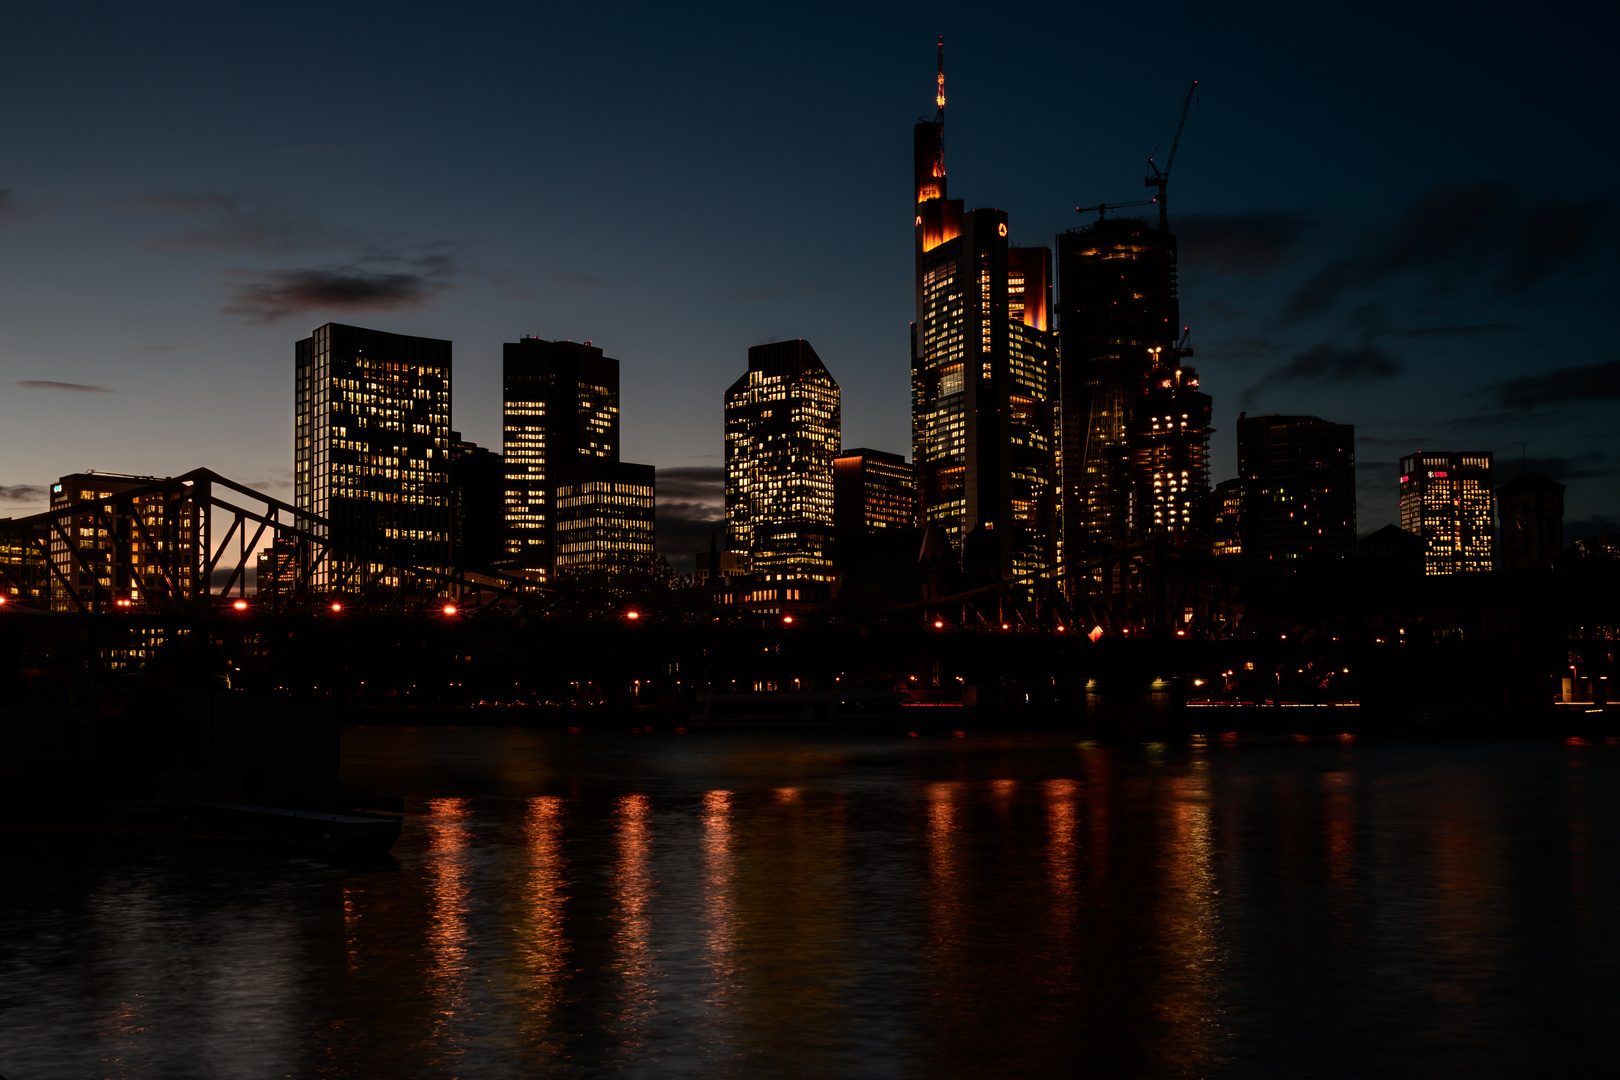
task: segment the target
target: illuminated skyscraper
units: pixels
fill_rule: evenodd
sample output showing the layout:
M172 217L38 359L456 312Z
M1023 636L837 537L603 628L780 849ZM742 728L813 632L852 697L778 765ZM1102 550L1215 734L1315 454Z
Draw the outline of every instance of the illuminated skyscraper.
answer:
M1212 513L1212 555L1237 555L1242 553L1241 530L1241 480L1234 478L1218 483L1214 489Z
M558 580L599 571L613 572L632 569L653 558L655 549L655 466L586 457L566 474L555 486L556 543L555 570Z
M533 336L503 345L503 457L506 476L505 509L507 555L545 580L556 562L556 517L553 504L554 490L576 464L594 460L619 461L619 363L588 343L545 341Z
M964 210L963 201L948 199L943 153L944 106L942 45L935 119L914 126L916 313L912 339L912 445L924 525L939 524L970 571L1005 577L1019 576L1050 565L1056 556L1054 500L1056 469L1054 357L1049 325L1051 265L1049 249L1009 247L1007 214L995 209Z
M748 371L725 391L725 510L728 545L732 551L749 553L752 572L763 581L829 582L833 578L831 549L834 518L834 462L839 450L841 425L839 388L809 343L801 339L750 347Z
M1476 452L1421 452L1403 457L1400 462L1400 526L1424 540L1424 573L1429 576L1490 571L1493 565L1492 453Z
M1238 415L1238 451L1241 491L1241 549L1244 556L1272 561L1322 557L1353 557L1356 539L1354 426L1331 423L1312 416L1271 415L1250 417Z
M1194 368L1171 364L1152 372L1146 390L1137 396L1128 430L1130 493L1129 535L1134 539L1162 536L1202 546L1209 540L1208 474L1211 398L1198 390L1199 382Z
M862 448L841 450L835 461L835 522L841 537L853 540L873 531L915 528L917 519L917 500L914 470L903 456Z
M330 521L350 546L380 539L410 562L430 569L451 565L450 437L451 385L451 342L328 323L296 345L295 418L295 506ZM311 582L316 588L340 589L357 587L375 572L380 583L397 587L407 585L379 562L368 567L364 558L327 560L312 569Z
M60 532L53 533L49 545L50 607L59 611L78 610L81 603L92 611L114 611L122 601L137 607L150 600L173 592L184 595L191 587L198 568L187 561L192 546L194 517L192 501L162 490L116 503L99 501L159 483L159 478L90 472L64 476L51 487L51 508L77 507L64 528L77 542L73 552Z
M1066 231L1058 237L1061 416L1061 513L1066 558L1100 542L1129 540L1133 532L1131 516L1132 456L1128 446L1131 418L1158 362L1176 355L1180 311L1176 289L1176 242L1173 234L1138 219L1114 218Z

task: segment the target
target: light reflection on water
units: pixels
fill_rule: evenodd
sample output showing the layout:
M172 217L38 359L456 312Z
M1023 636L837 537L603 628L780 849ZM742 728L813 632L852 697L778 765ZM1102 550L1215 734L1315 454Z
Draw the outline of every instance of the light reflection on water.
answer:
M583 738L532 732L355 730L345 741L351 787L409 795L410 824L389 866L362 868L248 848L13 841L12 872L0 878L0 1073L9 1076L1087 1076L1577 1074L1606 1060L1620 929L1620 752L1600 747L1380 747L1363 743L1101 747L1047 738L930 740Z

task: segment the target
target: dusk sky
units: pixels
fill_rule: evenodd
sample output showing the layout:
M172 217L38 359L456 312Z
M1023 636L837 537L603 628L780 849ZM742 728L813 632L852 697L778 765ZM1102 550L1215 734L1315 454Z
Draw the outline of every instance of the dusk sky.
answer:
M468 438L500 449L500 344L525 334L593 341L621 361L624 458L659 465L668 526L661 547L688 550L718 502L722 391L745 367L750 344L807 338L843 388L844 444L909 453L908 324L913 316L910 124L931 111L935 38L947 37L947 161L951 196L1008 210L1015 243L1044 244L1083 219L1073 206L1144 198L1145 159L1165 137L1191 79L1201 83L1171 179L1171 223L1180 236L1182 301L1204 387L1215 398L1214 482L1234 475L1237 412L1305 412L1356 425L1361 534L1395 520L1397 457L1419 449L1495 450L1500 483L1527 463L1566 483L1570 536L1620 530L1620 356L1616 356L1614 8L1606 5L982 5L414 5L20 5L8 12L0 59L0 517L39 511L56 476L85 468L169 476L201 465L291 499L293 342L328 320L454 341L454 424Z

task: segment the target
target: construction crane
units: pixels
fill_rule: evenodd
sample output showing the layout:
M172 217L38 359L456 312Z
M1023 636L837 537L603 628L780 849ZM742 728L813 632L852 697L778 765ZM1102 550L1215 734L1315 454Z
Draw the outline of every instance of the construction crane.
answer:
M1145 186L1158 188L1159 222L1161 230L1168 230L1167 188L1171 170L1190 106L1199 83L1194 80L1184 101L1177 124L1175 134L1165 167L1161 172L1153 158L1149 159L1150 174L1144 180Z
M1087 213L1096 212L1099 216L1099 221L1104 219L1107 211L1136 207L1153 205L1159 200L1143 200L1109 204L1103 203L1092 206L1077 206L1075 209L1077 213Z

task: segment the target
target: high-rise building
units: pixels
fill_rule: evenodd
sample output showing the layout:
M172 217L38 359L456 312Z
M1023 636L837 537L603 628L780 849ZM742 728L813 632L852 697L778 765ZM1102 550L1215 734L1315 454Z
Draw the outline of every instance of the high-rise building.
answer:
M834 505L834 462L839 450L841 425L839 388L809 343L801 339L750 347L748 371L725 391L725 512L728 548L749 554L751 571L763 581L831 582Z
M1241 491L1241 545L1244 556L1272 561L1322 557L1353 557L1356 539L1356 506L1353 426L1328 422L1313 416L1272 415L1249 417L1241 413L1238 420L1238 451Z
M451 465L450 474L452 525L452 563L459 570L487 569L503 555L505 477L502 456L461 438L460 433L452 431L450 444Z
M619 458L619 363L588 342L550 341L528 336L503 346L503 456L506 475L505 514L507 555L545 581L556 565L556 516L553 501L555 488L580 462L596 459L616 462Z
M655 549L655 466L585 457L564 475L555 488L555 573L559 580L591 573L631 570L653 557Z
M967 568L980 575L1021 576L1049 566L1056 557L1054 490L1056 480L1055 377L1050 315L1050 250L1009 246L1007 214L995 209L964 210L962 199L948 199L943 152L944 110L942 50L935 119L914 125L916 319L912 329L912 446L921 506L921 525L938 524Z
M1214 490L1212 513L1212 555L1238 555L1242 553L1241 527L1241 479L1233 478L1218 483Z
M903 456L864 448L842 450L835 460L834 520L840 535L854 536L877 530L915 528L917 517L916 507L917 499L914 469Z
M74 514L52 535L49 545L51 610L113 611L125 603L135 608L168 595L189 595L198 569L192 562L194 519L192 501L171 491L157 491L114 502L104 500L162 482L157 477L91 472L65 475L50 490L51 510L74 507ZM75 537L76 553L70 549L65 536Z
M410 585L383 565L405 561L429 569L443 569L451 563L450 476L451 342L328 323L296 345L295 416L295 506L331 523L341 547L362 554L338 556L312 568L310 583L317 589L346 589L368 579L397 587ZM364 554L365 544L384 541L394 554L387 560L370 560Z
M1493 564L1492 453L1475 450L1471 452L1421 452L1403 457L1400 462L1400 526L1424 539L1424 573L1429 576L1490 571Z
M1061 516L1066 559L1106 541L1123 541L1132 538L1131 496L1134 460L1129 445L1131 419L1156 367L1173 366L1179 334L1175 235L1140 219L1103 217L1093 224L1068 230L1058 237L1061 416Z
M1211 398L1198 390L1199 382L1195 369L1172 363L1154 370L1133 408L1127 441L1131 460L1130 466L1129 535L1133 540L1161 536L1202 547L1209 540L1208 474Z
M1565 486L1538 472L1525 472L1497 488L1497 500L1500 525L1500 568L1507 570L1524 569L1552 565L1563 553L1563 519Z

